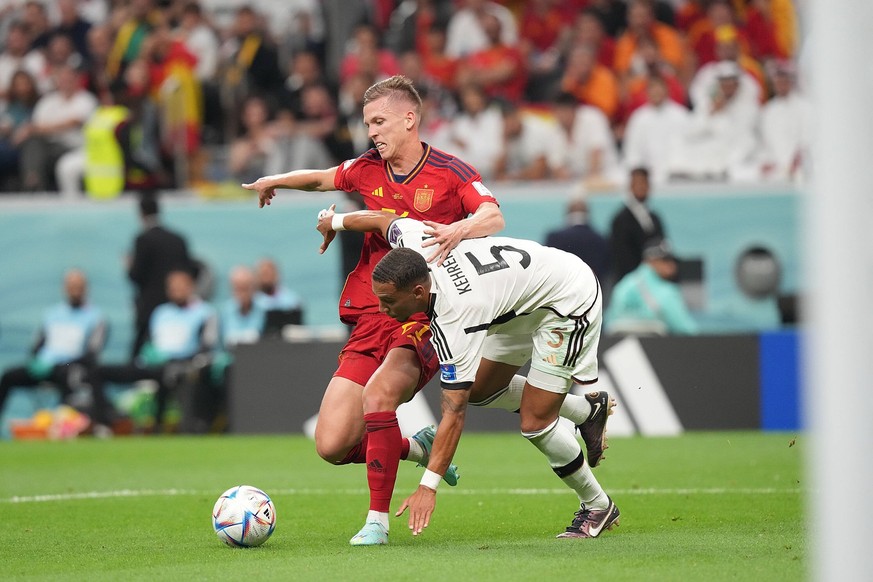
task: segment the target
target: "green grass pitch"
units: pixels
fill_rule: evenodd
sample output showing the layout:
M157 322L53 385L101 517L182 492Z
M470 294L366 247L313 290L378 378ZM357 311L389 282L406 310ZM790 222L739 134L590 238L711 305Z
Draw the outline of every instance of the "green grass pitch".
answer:
M484 580L706 580L801 580L808 575L802 468L805 435L742 432L692 433L677 438L612 438L605 462L594 473L622 511L621 526L594 540L556 540L577 507L575 495L556 478L541 455L518 434L466 434L455 457L463 475L458 488L440 487L435 516L423 536L411 537L404 518L393 518L389 547L350 547L347 542L362 524L368 506L364 466L332 467L318 458L312 442L300 436L140 437L60 442L0 442L0 577L4 580L114 581L273 580L475 581ZM224 490L240 483L263 488L274 500L278 518L273 538L257 549L231 549L220 542L211 529L212 503ZM403 462L391 508L395 508L413 490L423 470Z

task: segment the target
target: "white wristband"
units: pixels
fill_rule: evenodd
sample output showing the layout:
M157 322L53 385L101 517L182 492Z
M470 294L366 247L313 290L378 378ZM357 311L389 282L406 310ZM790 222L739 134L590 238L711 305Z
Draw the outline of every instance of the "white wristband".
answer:
M420 481L420 485L427 487L431 489L436 490L439 484L442 479L442 476L430 470L426 469Z
M332 216L331 226L332 230L337 231L341 231L345 230L344 221L346 214L342 213L337 213Z

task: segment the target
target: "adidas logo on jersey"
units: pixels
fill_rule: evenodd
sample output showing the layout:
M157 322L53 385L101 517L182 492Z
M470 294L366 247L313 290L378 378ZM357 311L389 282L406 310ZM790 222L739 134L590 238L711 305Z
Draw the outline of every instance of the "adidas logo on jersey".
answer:
M384 195L383 191L383 187L378 187L378 188L372 191L371 195L375 197L383 197Z

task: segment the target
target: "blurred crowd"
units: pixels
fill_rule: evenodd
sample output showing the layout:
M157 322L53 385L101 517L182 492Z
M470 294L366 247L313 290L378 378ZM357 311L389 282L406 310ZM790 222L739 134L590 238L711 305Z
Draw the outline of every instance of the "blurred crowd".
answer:
M110 195L114 190L179 187L217 180L250 181L262 175L302 167L324 167L358 155L369 147L361 116L362 94L373 82L401 72L413 80L423 96L422 133L426 141L473 164L486 180L579 180L592 189L623 186L630 168L647 167L655 184L684 180L747 182L798 180L803 176L806 102L797 90L798 18L793 0L251 0L248 4L229 0L6 0L0 10L0 189L7 191L59 191L67 195Z

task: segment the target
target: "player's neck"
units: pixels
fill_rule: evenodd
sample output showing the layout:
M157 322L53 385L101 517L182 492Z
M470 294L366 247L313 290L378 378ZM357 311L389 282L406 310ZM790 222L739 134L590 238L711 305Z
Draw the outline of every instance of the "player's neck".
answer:
M420 141L416 140L403 149L394 159L388 160L392 170L395 174L402 175L407 175L411 173L419 163L424 152L424 148Z

